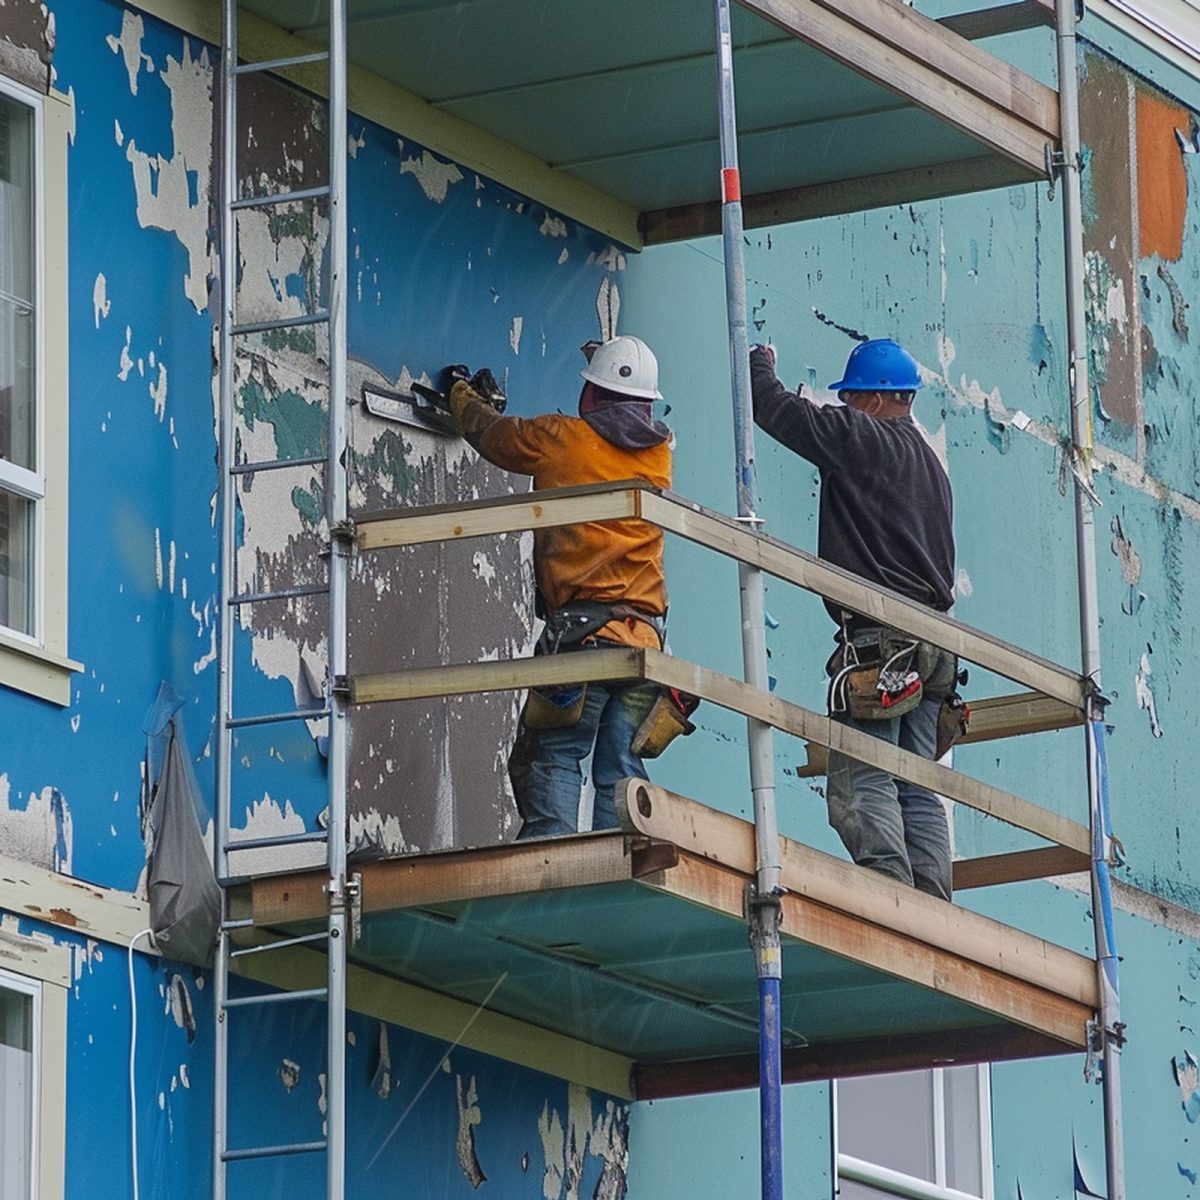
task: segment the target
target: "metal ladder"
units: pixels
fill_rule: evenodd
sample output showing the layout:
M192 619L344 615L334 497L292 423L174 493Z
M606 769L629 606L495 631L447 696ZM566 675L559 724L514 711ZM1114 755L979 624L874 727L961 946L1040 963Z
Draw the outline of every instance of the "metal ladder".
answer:
M213 1199L226 1200L228 1163L301 1154L326 1154L328 1200L343 1200L345 1193L345 1050L348 913L357 885L346 878L348 726L344 693L333 685L347 670L346 592L353 539L347 510L346 447L346 276L347 260L346 179L347 167L346 0L329 0L329 51L239 65L237 46L237 0L223 0L221 230L221 302L219 352L220 426L220 542L221 546L215 871L222 887L221 918L214 972L215 997ZM326 842L329 907L327 928L318 933L255 946L233 947L232 935L254 921L231 918L228 887L239 879L229 861L234 731L282 721L328 719L328 819L324 830L235 842L237 852ZM229 1022L241 1008L323 999L327 1008L326 1131L322 1140L290 1144L231 1147L228 1128ZM329 344L328 441L325 456L240 463L236 461L234 362L236 339L250 334L326 324ZM322 61L329 62L328 181L324 186L240 199L237 193L237 82L242 76ZM326 507L330 538L326 581L267 592L239 591L236 577L238 480L243 475L308 467L324 463ZM235 615L243 606L328 594L328 675L323 706L276 713L235 715L233 680ZM238 260L237 215L240 210L327 198L329 214L327 307L299 316L239 323L236 312ZM240 956L325 941L329 974L326 987L256 996L230 997L228 983L233 960Z

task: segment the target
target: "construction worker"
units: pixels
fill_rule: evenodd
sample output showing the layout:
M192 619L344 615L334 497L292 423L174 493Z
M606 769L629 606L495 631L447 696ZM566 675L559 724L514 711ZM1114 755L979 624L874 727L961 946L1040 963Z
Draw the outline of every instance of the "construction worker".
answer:
M588 343L577 417L551 413L527 419L500 415L486 400L487 387L458 380L450 390L451 411L467 441L487 460L505 469L532 476L535 490L639 478L662 489L671 482L672 433L652 412L653 400L660 399L657 360L647 345L636 337L622 336L600 343ZM518 839L578 832L583 760L591 753L594 794L592 829L615 828L614 785L621 777L647 778L641 759L662 752L665 731L690 732L683 713L673 725L658 685L611 683L529 691L508 769L522 823ZM535 653L565 653L607 646L662 647L667 604L661 531L639 519L556 527L534 532L534 554L539 612L546 624Z
M842 403L822 405L786 389L776 375L774 348L755 345L750 356L755 421L765 432L818 467L821 476L818 551L823 559L942 613L952 607L955 557L951 486L941 463L912 418L912 403L922 385L915 359L895 341L882 339L862 342L851 352L842 378L829 385ZM830 715L840 722L927 758L939 757L953 734L965 730L962 701L954 694L958 665L952 655L827 602L826 606L837 623L837 647L830 661ZM951 897L951 856L946 811L936 794L831 750L827 778L828 816L854 861L947 900Z

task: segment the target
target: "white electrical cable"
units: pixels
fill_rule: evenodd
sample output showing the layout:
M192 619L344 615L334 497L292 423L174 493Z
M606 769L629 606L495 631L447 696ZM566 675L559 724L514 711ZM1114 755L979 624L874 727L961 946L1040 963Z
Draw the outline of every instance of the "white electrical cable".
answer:
M137 1008L133 966L135 945L142 938L152 938L154 930L147 928L134 935L129 944L128 959L128 973L131 1007L131 1026L129 1072L130 1096L131 1138L132 1200L139 1200L138 1173L138 1153L135 1063L137 1024Z

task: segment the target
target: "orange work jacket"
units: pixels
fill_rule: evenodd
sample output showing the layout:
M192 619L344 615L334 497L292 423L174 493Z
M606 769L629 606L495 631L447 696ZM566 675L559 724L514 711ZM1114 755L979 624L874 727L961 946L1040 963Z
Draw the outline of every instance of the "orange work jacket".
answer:
M471 400L460 415L466 438L485 459L507 470L532 476L535 490L634 479L645 480L655 487L668 488L671 482L671 451L668 441L646 449L626 450L603 439L582 418L552 414L532 418L502 417L482 401ZM556 609L572 601L625 602L654 615L664 616L668 604L663 565L663 533L658 528L637 518L600 523L589 522L534 531L536 582L549 609ZM647 623L631 620L609 622L597 636L629 645L658 648L657 634Z

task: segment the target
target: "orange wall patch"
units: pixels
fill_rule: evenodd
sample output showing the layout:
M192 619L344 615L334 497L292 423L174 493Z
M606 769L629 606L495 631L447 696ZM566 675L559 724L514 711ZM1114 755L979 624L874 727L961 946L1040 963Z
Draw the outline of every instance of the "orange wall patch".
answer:
M1139 252L1142 259L1157 255L1167 261L1178 261L1182 255L1187 201L1187 180L1176 130L1188 134L1191 120L1186 109L1166 101L1156 94L1139 88L1136 97L1137 151L1137 182L1139 221Z

